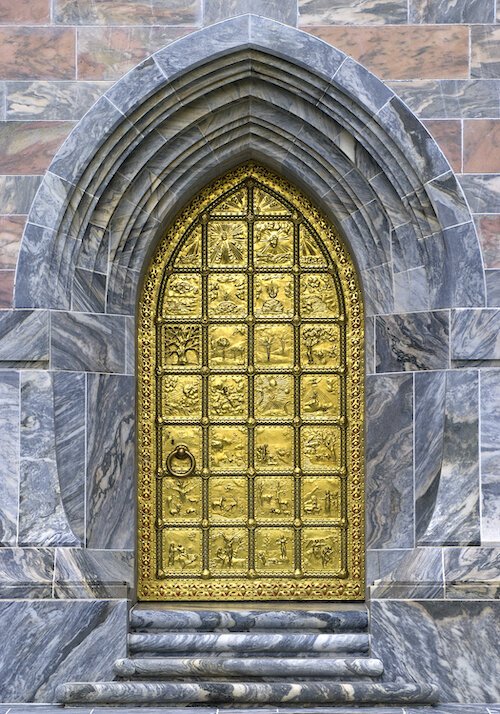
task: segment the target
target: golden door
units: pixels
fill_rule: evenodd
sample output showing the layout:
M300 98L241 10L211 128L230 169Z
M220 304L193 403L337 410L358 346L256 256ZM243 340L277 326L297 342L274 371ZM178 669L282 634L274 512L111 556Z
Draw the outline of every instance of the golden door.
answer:
M138 351L138 597L142 600L351 600L364 598L363 400L363 306L357 276L351 258L333 228L300 192L270 171L248 163L206 187L183 211L158 247L144 279L139 308Z

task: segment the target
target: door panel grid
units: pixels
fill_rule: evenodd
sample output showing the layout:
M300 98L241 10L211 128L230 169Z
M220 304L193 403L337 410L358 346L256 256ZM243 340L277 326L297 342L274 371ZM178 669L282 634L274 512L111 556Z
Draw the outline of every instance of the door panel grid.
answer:
M213 185L185 211L156 253L143 290L139 336L139 435L148 442L139 459L140 486L146 485L147 499L139 498L139 509L148 527L140 531L139 595L144 599L358 599L363 597L362 384L362 303L356 276L347 253L332 229L296 190L264 169L248 164ZM144 346L149 360L140 357Z

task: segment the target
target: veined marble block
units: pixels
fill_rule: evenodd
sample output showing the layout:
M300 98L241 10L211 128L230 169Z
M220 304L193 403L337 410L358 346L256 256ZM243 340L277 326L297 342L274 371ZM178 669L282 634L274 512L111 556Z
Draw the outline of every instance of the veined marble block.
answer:
M113 661L126 655L127 605L126 601L112 601L100 600L74 601L20 600L16 601L0 601L0 670L2 674L0 681L0 700L8 702L54 702L56 685L71 679L93 681L112 676Z
M385 671L389 677L412 678L439 686L440 701L465 703L476 702L498 702L500 698L500 681L498 677L498 643L500 639L500 600L490 600L473 602L444 600L408 601L373 600L371 606L372 655L380 657L384 662Z
M17 536L19 473L19 432L20 410L19 375L17 371L2 371L0 373L0 402L2 406L0 413L0 441L2 465L0 484L0 542L2 546L15 545Z
M415 374L415 482L416 534L419 545L470 545L479 544L479 456L478 372L474 371L456 371L421 373Z
M412 548L414 544L413 460L413 375L375 375L367 377L366 403L367 433L366 456L366 485L367 547L372 548Z

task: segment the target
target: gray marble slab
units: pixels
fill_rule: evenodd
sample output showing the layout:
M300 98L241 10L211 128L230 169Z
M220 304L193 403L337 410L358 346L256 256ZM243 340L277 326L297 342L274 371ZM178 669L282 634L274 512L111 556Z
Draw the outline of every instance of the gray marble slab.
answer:
M500 80L446 80L432 79L428 80L397 81L388 83L395 93L422 119L439 119L496 118L500 117L500 105L498 98L500 91Z
M416 310L427 312L431 306L431 302L429 286L429 274L426 267L418 267L403 271L394 273L394 312L399 313L412 312Z
M495 7L494 0L455 0L453 3L448 0L435 0L431 3L426 0L409 0L409 19L410 23L432 24L435 23L491 23L495 21Z
M43 307L56 306L60 297L59 287L54 278L51 285L51 296L48 295L48 267L49 261L47 257L51 255L52 248L56 239L54 231L28 222L25 228L17 268L18 280L15 287L14 304L16 308L31 307Z
M421 241L422 249L426 256L426 262L429 278L431 305L436 308L449 307L480 307L486 304L486 298L482 260L474 224L470 222L431 234Z
M51 344L51 367L55 369L77 371L106 372L114 372L123 373L125 369L125 325L122 317L113 315L61 312L56 312L52 315L50 336Z
M500 547L477 547L475 548L449 548L444 550L443 558L446 586L446 597L453 599L500 599Z
M498 643L500 639L500 601L479 602L435 601L412 601L401 602L386 600L375 600L371 605L372 655L382 657L387 678L410 678L436 684L439 688L441 701L467 704L473 702L497 702L500 697L500 681L497 676L498 664Z
M367 583L373 585L370 589L372 597L401 597L412 599L443 597L444 593L444 584L441 548L417 548L415 549L403 549L369 550L367 554Z
M14 702L54 702L56 685L69 680L92 680L110 677L114 660L126 654L127 603L123 601L90 600L86 601L40 601L0 601L0 619L2 623L0 655L0 667L2 674L0 685L0 696L3 701Z
M413 380L411 375L377 376L368 376L366 383L366 413L367 421L366 444L366 488L367 544L369 548L411 548L414 544L413 461Z
M104 550L61 548L56 550L56 558L54 578L54 596L60 598L88 598L127 597L134 584L135 573L134 568L134 551Z
M347 24L345 25L396 24L407 22L407 0L299 0L300 25L323 24L328 25Z
M224 20L228 18L247 13L251 13L269 18L295 27L297 23L297 0L205 0L203 8L203 24L207 25Z
M86 397L86 375L76 372L66 373L56 372L52 374L53 388L54 410L54 427L55 449L59 483L63 508L72 531L82 544L84 543L85 477L86 423L85 401Z
M38 81L9 82L6 100L6 117L10 120L76 120L81 118L92 105L110 86L109 82L96 81L96 82L79 80L78 82Z
M19 372L12 370L0 370L0 402L2 406L0 413L0 449L2 464L2 477L0 481L0 546L12 546L16 544L17 532L19 478L19 437L20 401Z
M481 449L481 494L482 498L481 521L481 534L483 543L500 543L500 445L498 437L500 429L500 370L486 369L480 372L480 389L481 433L480 437Z
M451 360L500 360L500 309L489 308L485 309L455 310L451 312Z
M443 369L449 367L449 311L443 311L424 312L379 316L375 317L376 331L376 372L398 372L418 370Z
M134 400L135 381L133 377L116 375L90 374L87 379L87 413L88 431L87 454L87 546L93 548L132 549L135 537L133 528L135 495L135 421ZM108 405L108 409L99 408L100 403Z
M485 270L486 291L487 297L487 307L500 307L500 270Z
M368 316L394 312L393 276L392 265L388 263L370 269L363 270L360 274L361 280L365 293L365 309Z
M481 443L481 472L483 477L493 475L500 474L500 443L498 437L500 430L500 369L484 369L480 374Z
M478 373L472 370L415 374L415 484L416 533L419 545L471 545L479 543L479 496Z
M470 207L472 213L497 213L500 197L500 174L465 174L457 177L460 183Z
M20 445L20 458L47 458L55 460L55 440L54 407L52 381L52 373L44 370L32 370L20 372L21 402Z
M34 198L42 178L41 176L7 175L9 176L0 176L0 204L2 207L2 213L7 214L27 214Z
M52 597L52 584L54 573L54 550L50 548L16 548L2 547L0 551L0 599L21 598L25 599L48 598Z
M49 360L49 342L48 338L49 328L49 313L45 310L0 310L0 362L25 362L30 361L43 362Z
M52 458L22 458L20 462L20 486L18 543L22 546L79 546L79 540L73 532L64 509L56 463Z

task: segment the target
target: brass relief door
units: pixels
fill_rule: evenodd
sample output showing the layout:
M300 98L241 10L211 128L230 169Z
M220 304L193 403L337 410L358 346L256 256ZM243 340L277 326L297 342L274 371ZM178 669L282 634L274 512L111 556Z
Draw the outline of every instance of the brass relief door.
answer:
M158 248L147 273L141 296L138 340L139 508L139 600L295 600L362 599L364 595L363 424L363 323L362 302L356 272L346 250L333 228L300 192L267 170L248 163L208 186L182 213Z

